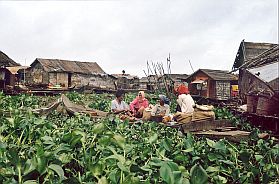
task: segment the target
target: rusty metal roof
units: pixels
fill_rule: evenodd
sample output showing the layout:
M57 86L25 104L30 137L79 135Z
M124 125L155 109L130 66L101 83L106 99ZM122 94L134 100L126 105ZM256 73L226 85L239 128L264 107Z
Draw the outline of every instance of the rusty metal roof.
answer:
M105 73L101 67L95 62L86 62L74 61L55 59L48 59L36 58L34 62L31 65L32 68L37 62L41 64L44 70L48 72L63 72L72 73L91 74L105 74Z

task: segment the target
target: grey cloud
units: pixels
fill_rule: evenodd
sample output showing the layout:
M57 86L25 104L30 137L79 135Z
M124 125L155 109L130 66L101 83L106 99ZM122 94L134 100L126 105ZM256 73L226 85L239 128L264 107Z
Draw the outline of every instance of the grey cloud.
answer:
M240 42L244 37L247 41L264 42L277 42L278 27L277 8L277 0L272 0L267 3L261 0L247 1L230 1L222 0L208 1L204 0L190 1L179 0L175 1L146 1L93 1L55 2L51 1L35 2L0 2L0 20L6 29L0 29L1 49L18 62L22 62L26 59L28 65L37 57L90 61L97 61L107 73L119 73L124 69L130 73L143 76L147 60L157 62L165 62L170 51L172 59L172 73L192 73L187 60L192 62L195 69L202 68L230 69Z

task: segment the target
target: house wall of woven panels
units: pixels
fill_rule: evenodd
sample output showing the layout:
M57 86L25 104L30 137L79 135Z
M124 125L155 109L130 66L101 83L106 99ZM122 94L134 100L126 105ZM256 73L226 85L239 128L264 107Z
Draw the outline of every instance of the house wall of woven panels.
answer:
M79 87L85 86L102 88L111 89L115 89L115 83L116 79L115 78L108 75L102 74L82 74L78 73L58 72L48 72L44 70L40 63L37 63L26 72L26 82L29 84L44 84L46 85L50 83L53 85L60 85L66 87L74 86Z
M29 68L26 72L25 76L26 78L26 82L30 84L48 84L48 73L43 70L43 67L39 64L37 64L33 67Z
M49 84L50 83L54 85L60 85L66 87L70 86L68 84L68 73L63 72L59 73L52 72L48 73Z

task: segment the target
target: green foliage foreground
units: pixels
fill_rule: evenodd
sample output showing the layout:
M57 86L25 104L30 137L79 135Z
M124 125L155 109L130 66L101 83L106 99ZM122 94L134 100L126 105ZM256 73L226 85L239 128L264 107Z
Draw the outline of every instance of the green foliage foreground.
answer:
M129 124L113 117L102 119L92 119L87 116L79 115L72 117L54 111L48 118L37 117L29 110L23 111L19 110L22 106L34 108L48 101L50 97L20 96L11 97L0 94L0 105L3 110L9 110L9 115L2 113L0 117L0 183L23 183L27 184L36 183L143 183L191 183L195 184L210 183L278 183L279 167L279 146L272 138L267 140L252 138L247 142L243 142L236 144L224 139L216 141L205 138L199 138L190 134L184 135L175 129L149 122L142 124ZM108 103L109 98L94 94L88 97L75 94L70 97L79 102L87 98L92 99L96 97L108 100L100 104ZM99 107L107 109L105 105Z

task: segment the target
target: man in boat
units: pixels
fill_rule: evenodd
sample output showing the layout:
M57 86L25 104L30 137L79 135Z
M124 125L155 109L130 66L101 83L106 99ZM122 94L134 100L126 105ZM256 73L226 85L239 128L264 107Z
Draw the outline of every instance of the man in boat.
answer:
M111 103L111 109L114 114L124 113L128 113L130 112L130 108L129 107L123 100L124 95L124 91L122 90L117 90L115 95L116 97Z

